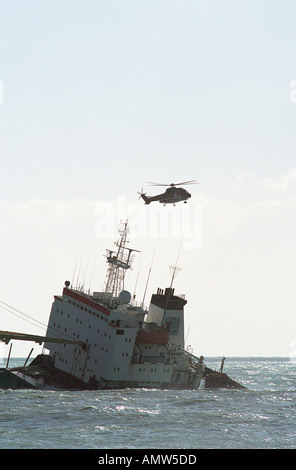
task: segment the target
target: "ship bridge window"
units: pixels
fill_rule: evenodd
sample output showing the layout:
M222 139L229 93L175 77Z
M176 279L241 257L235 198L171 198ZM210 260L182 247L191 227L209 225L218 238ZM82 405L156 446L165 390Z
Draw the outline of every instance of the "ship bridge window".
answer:
M124 334L124 330L122 329L117 329L116 332L117 335L123 335Z

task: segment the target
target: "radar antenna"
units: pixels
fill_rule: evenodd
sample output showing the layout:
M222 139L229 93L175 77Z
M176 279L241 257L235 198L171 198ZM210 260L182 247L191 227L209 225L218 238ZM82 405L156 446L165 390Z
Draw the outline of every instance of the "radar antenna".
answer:
M124 281L127 269L131 268L133 259L132 252L139 252L139 250L132 249L125 246L128 242L127 236L129 232L128 221L120 224L119 227L118 232L120 236L119 240L115 244L117 247L117 251L107 250L107 256L106 256L108 265L106 285L105 288L105 292L111 293L113 297L118 297L120 293L124 288Z

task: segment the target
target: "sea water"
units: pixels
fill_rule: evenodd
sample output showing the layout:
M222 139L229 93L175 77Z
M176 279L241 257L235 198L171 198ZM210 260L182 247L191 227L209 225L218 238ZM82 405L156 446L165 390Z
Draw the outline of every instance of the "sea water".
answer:
M296 447L296 364L288 358L226 358L224 372L247 388L238 390L211 390L203 388L192 390L131 389L108 391L72 391L0 390L0 449L222 449L290 449ZM205 362L208 367L219 370L220 358L206 358ZM23 365L24 359L11 359L10 366ZM4 361L0 366L6 366Z

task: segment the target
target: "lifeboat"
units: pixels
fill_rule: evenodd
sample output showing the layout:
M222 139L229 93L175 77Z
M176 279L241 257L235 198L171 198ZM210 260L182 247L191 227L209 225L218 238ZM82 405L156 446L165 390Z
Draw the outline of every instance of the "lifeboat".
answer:
M165 344L168 343L169 337L169 332L164 328L154 328L156 329L149 330L143 329L139 330L135 342L138 343L161 344Z

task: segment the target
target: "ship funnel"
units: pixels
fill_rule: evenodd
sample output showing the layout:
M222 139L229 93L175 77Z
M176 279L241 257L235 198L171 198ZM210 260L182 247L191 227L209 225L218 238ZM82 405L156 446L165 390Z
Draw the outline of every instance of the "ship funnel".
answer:
M164 290L158 288L157 293L152 295L148 313L149 321L156 323L158 326L163 327L169 332L170 336L169 343L173 344L182 348L184 348L184 307L187 302L184 296L179 296L175 295L173 287L169 287Z

